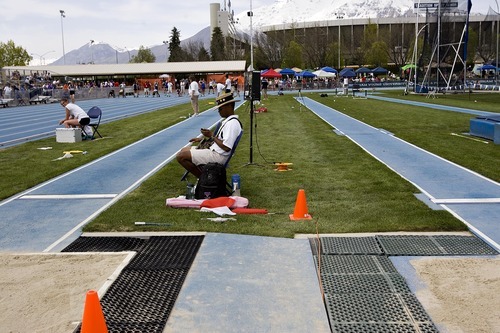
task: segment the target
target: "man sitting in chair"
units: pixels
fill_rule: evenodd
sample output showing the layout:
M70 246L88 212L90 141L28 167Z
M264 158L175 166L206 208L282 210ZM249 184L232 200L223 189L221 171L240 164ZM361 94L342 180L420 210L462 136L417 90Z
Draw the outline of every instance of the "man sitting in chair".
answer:
M218 106L218 111L220 115L224 119L218 129L215 133L208 129L201 128L201 132L205 138L208 138L213 141L207 148L201 149L197 146L187 147L183 148L177 155L177 161L188 171L198 178L201 174L200 166L212 162L224 164L229 156L236 140L242 131L242 127L237 115L234 114L235 102L232 93L225 93L216 98L216 102ZM202 138L193 138L189 142L201 142Z

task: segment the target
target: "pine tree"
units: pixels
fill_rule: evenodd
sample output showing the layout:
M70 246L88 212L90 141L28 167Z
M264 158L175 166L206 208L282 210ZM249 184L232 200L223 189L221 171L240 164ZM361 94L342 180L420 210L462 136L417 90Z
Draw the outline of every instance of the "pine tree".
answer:
M220 30L220 27L215 27L212 34L211 45L210 43L211 60L214 61L219 61L226 60L225 53L226 55L225 48L225 43L221 28Z
M168 62L180 62L184 61L184 53L181 46L180 35L180 31L175 27L174 27L171 32L169 43L169 50L170 54L168 60Z

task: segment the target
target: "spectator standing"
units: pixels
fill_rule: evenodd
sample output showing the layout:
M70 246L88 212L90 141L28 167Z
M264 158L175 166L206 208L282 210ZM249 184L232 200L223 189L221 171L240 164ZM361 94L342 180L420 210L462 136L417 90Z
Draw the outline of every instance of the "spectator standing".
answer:
M225 93L224 88L225 90L225 85L221 83L217 83L216 86L216 95L217 93L216 97L220 96L223 93Z
M195 76L191 76L190 79L191 83L189 85L188 91L191 101L192 109L193 107L194 116L198 116L199 109L199 105L198 101L199 97L199 86L197 82L194 77Z
M225 87L225 93L229 93L231 92L232 82L230 78L229 79L229 74L226 74Z
M12 94L12 88L11 88L9 83L7 83L3 90L3 94L4 98L9 99L11 98Z
M76 87L72 81L69 81L68 86L69 90L69 94L71 102L71 103L75 103L75 93Z
M266 100L268 97L267 91L268 87L268 82L266 78L263 78L261 84L262 92L262 96L263 100Z

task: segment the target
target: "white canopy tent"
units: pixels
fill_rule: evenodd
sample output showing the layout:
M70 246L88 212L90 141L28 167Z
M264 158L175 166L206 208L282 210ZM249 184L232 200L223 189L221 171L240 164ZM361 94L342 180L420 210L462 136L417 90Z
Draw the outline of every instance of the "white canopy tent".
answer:
M319 78L327 78L336 77L336 75L335 73L327 72L321 69L314 72L312 73L314 74Z

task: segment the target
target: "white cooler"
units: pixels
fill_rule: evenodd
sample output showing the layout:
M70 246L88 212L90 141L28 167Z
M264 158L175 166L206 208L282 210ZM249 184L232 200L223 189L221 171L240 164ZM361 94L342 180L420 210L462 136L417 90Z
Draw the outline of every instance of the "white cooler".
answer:
M82 132L81 128L57 128L56 131L56 142L61 143L70 143L81 142L82 140Z

